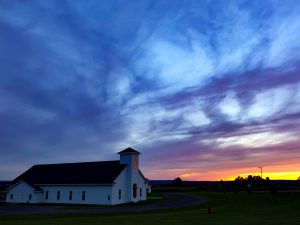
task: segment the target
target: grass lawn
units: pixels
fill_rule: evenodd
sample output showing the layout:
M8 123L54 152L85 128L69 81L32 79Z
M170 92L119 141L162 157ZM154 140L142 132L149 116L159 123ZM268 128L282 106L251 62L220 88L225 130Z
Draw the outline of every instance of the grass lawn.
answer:
M210 202L203 205L177 209L152 212L123 214L91 215L61 215L57 216L43 215L11 216L0 216L0 225L13 225L18 224L27 225L62 225L66 224L75 225L79 224L82 225L96 224L103 225L125 225L129 224L154 225L171 225L184 224L188 225L199 224L204 225L208 224L225 225L277 225L300 225L300 193L279 193L277 197L272 197L270 193L253 193L251 197L244 193L240 193L236 195L231 193L224 194L220 193L212 193L198 192L192 194L205 196L210 199ZM208 215L207 210L208 206L211 206L213 211L211 215Z

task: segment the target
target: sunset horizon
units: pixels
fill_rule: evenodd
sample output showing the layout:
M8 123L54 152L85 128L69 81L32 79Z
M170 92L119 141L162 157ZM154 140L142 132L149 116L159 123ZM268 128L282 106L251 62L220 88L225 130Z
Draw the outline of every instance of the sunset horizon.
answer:
M258 167L250 167L248 168L238 169L231 171L222 171L224 172L216 171L210 171L207 175L195 172L195 173L191 172L191 173L182 174L176 173L172 176L166 176L158 177L154 176L152 180L173 180L178 177L185 181L222 181L220 180L227 181L234 181L238 177L247 178L249 175L262 177L260 171ZM266 180L267 176L270 180L297 180L300 176L300 171L295 170L299 165L294 165L287 168L283 167L284 169L273 166L264 167L262 178Z

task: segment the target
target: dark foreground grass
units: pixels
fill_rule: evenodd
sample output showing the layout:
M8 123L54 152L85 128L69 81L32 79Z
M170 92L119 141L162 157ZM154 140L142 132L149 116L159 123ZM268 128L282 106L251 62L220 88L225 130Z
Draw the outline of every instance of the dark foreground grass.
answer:
M131 224L152 225L190 225L197 224L206 225L210 224L223 225L294 225L300 225L300 193L279 193L277 197L272 197L270 193L253 193L251 197L244 193L235 194L229 193L225 195L220 193L203 193L192 193L210 198L210 202L203 205L178 209L159 211L153 212L122 214L92 215L61 215L57 216L51 215L0 216L0 225L14 225L18 224L27 225L63 225L67 224L74 225L87 225L91 224L108 225L127 225ZM208 206L212 207L212 214L208 215L207 210Z

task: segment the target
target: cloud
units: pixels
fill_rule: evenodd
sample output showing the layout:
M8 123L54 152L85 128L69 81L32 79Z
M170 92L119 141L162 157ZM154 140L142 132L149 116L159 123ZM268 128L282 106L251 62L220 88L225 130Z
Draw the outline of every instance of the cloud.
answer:
M253 166L258 163L287 165L298 157L298 142L293 138L299 136L299 75L299 24L300 7L297 1L263 1L220 2L202 1L141 1L137 2L119 1L40 1L4 1L0 3L0 139L2 156L0 160L0 179L11 179L33 163L112 159L117 151L128 146L136 147L143 152L145 169L150 178L158 178L162 171L168 171L164 177L192 174L200 178L210 171L217 178L217 172Z

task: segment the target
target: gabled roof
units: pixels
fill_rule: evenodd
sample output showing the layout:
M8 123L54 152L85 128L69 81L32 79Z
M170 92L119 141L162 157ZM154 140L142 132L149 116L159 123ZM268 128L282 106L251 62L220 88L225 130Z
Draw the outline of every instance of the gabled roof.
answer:
M142 177L145 181L149 181L149 179L145 177L141 171L139 169L139 172Z
M39 186L32 184L31 184L22 180L17 181L19 182L13 183L12 184L12 185L8 187L8 191L9 190L21 183L24 183L32 188L36 191L42 191L42 190Z
M141 154L141 153L137 151L132 148L128 147L130 148L126 148L125 150L118 152L118 154L139 154L137 155Z
M127 165L126 164L122 164L118 161L103 161L101 162L88 162L76 163L54 164L35 165L12 181L13 184L18 182L22 180L23 181L31 185L54 184L110 184L114 182L114 181Z

